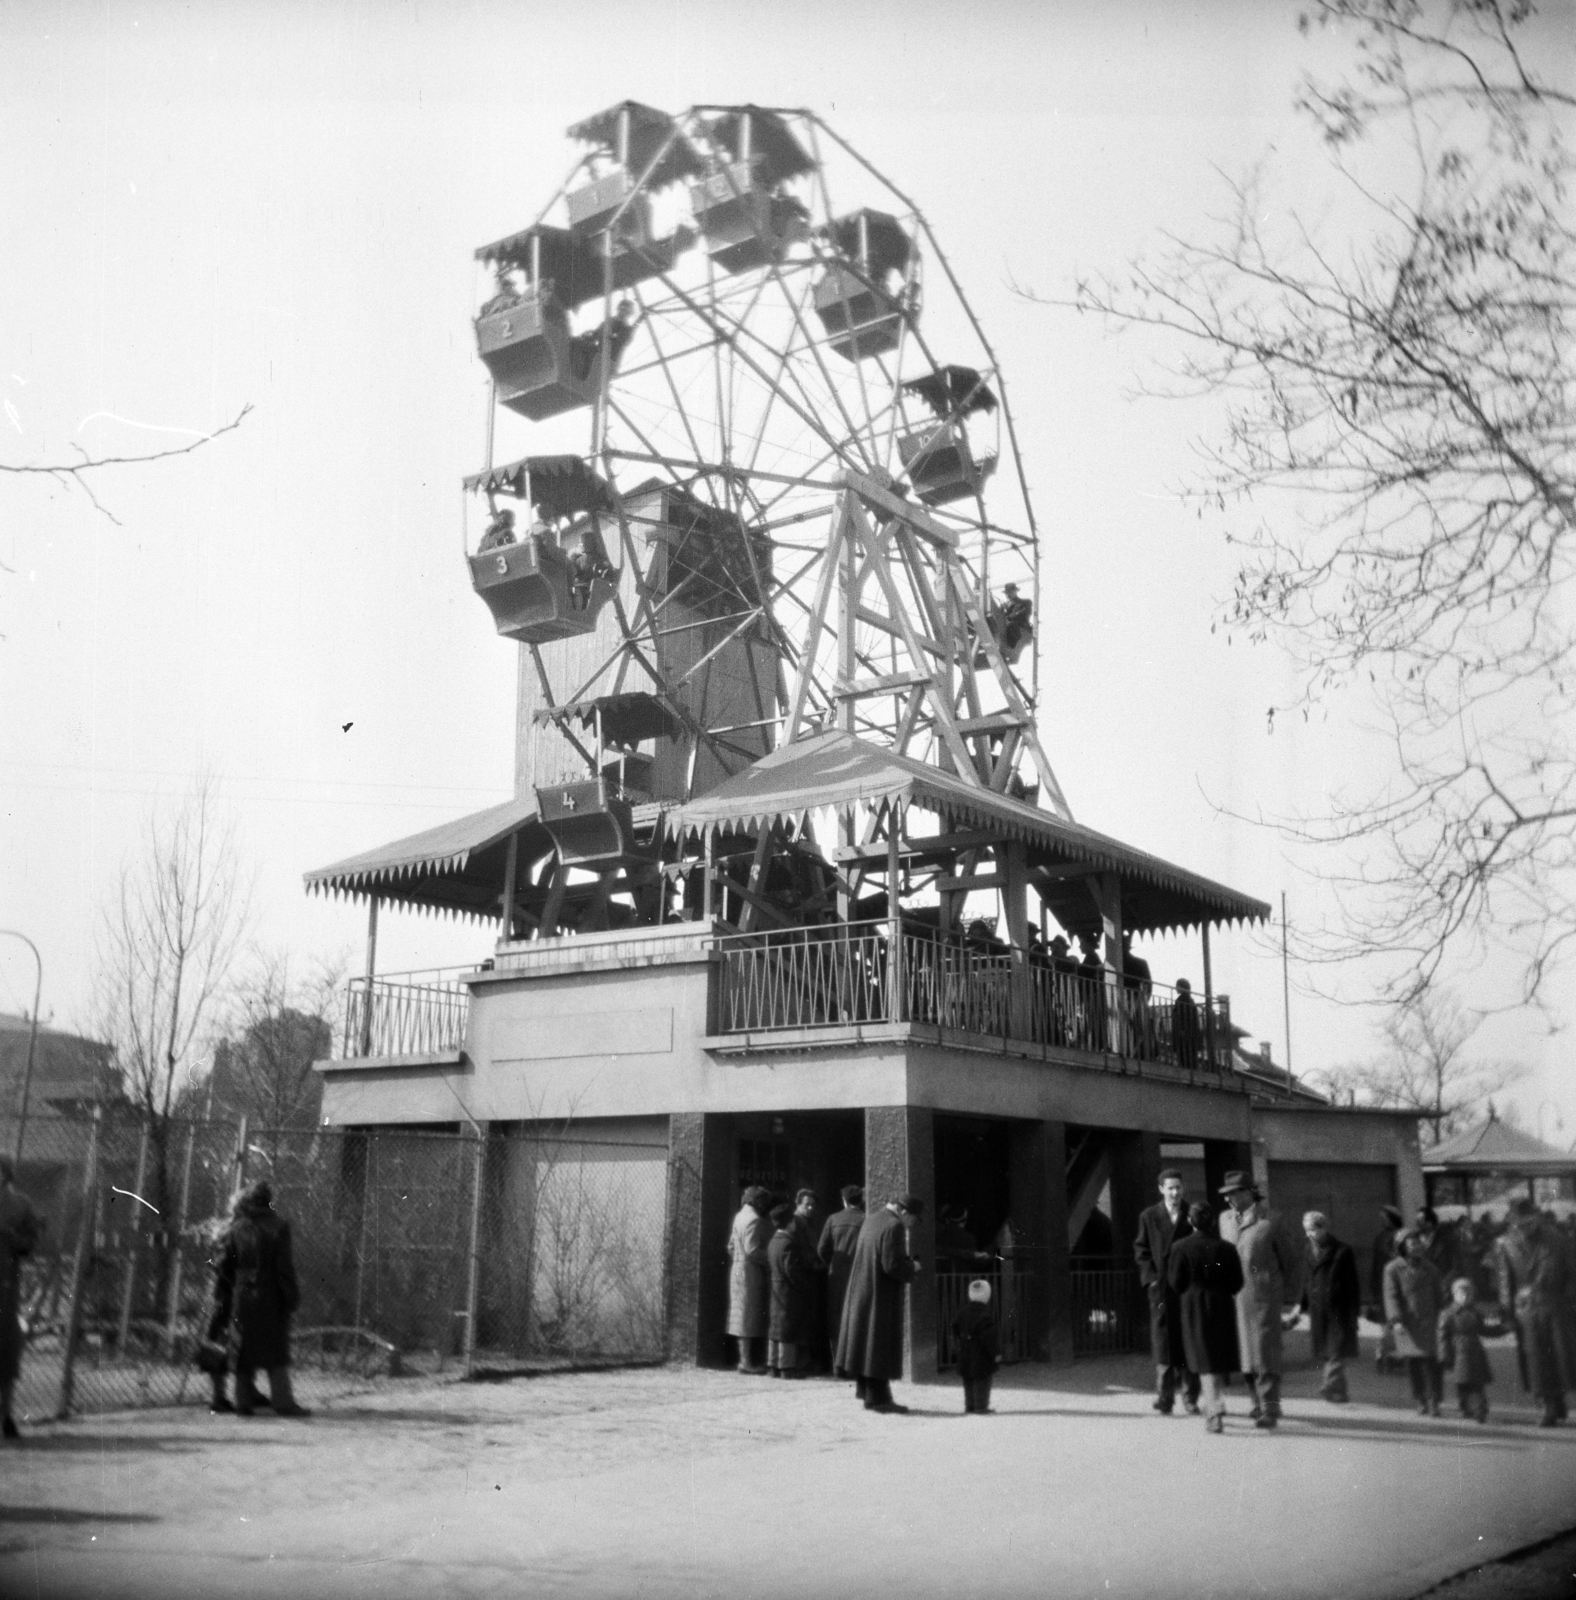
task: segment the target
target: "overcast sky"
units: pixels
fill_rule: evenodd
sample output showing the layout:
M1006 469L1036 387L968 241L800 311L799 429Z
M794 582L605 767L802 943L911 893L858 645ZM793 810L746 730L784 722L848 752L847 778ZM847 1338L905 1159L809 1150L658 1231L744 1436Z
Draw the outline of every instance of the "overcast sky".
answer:
M461 477L481 464L487 393L469 322L481 293L472 248L531 221L575 157L566 126L626 96L669 109L722 101L811 106L923 207L1002 358L1044 539L1042 735L1078 820L1276 904L1286 890L1294 924L1332 914L1317 880L1345 864L1290 858L1278 833L1222 815L1317 811L1336 789L1384 772L1356 699L1305 725L1266 724L1294 682L1282 655L1214 628L1232 573L1224 519L1199 519L1176 500L1208 408L1131 397L1151 351L1073 314L1026 302L1012 285L1065 296L1077 272L1112 267L1224 208L1222 178L1263 160L1269 189L1339 226L1318 152L1290 110L1299 70L1338 63L1329 41L1298 36L1295 4L582 4L12 4L0 10L0 460L23 463L181 443L253 407L241 429L176 462L94 475L107 517L71 488L0 476L0 856L0 924L28 932L45 954L45 1013L88 1021L96 918L153 805L175 801L202 767L216 773L253 875L259 941L307 956L360 951L364 913L303 896L301 872L508 797L515 648L495 636L461 562ZM1484 1052L1520 1055L1538 1070L1521 1095L1528 1123L1576 1134L1565 1040L1514 1016L1483 1030ZM1215 975L1240 1020L1284 1053L1279 962L1260 938L1219 935ZM1316 997L1294 971L1291 1044L1299 1071L1371 1053L1373 1013ZM487 931L395 913L383 919L381 967L469 962L488 951ZM13 941L0 941L0 1009L31 1003L31 966ZM1199 974L1196 941L1156 941L1148 950L1157 980Z

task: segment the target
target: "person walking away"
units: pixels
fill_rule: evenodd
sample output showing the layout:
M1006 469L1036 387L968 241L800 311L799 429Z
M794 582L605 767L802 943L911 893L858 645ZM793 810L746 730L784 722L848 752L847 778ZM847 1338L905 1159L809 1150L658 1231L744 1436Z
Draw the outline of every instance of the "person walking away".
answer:
M1573 1282L1567 1243L1558 1228L1539 1215L1530 1199L1524 1197L1513 1203L1509 1226L1496 1245L1501 1314L1513 1317L1522 1382L1543 1407L1539 1426L1552 1427L1567 1419L1566 1390L1576 1382L1576 1338L1571 1327Z
M1482 1341L1484 1321L1476 1306L1477 1296L1472 1279L1462 1276L1451 1284L1451 1304L1442 1309L1438 1322L1437 1339L1442 1370L1455 1385L1461 1414L1481 1424L1488 1420L1487 1385L1493 1381L1492 1367Z
M1198 1415L1199 1378L1187 1365L1182 1339L1176 1292L1169 1286L1168 1256L1175 1243L1192 1232L1184 1199L1184 1183L1180 1170L1166 1169L1159 1176L1160 1201L1141 1212L1134 1249L1141 1282L1148 1294L1152 1356L1156 1369L1157 1394L1152 1409L1163 1415L1172 1414L1179 1384L1183 1391L1186 1412Z
M1403 1215L1397 1207L1386 1205L1381 1210L1383 1225L1374 1240L1371 1252L1368 1317L1383 1326L1376 1358L1376 1369L1382 1375L1389 1374L1394 1358L1394 1342L1393 1333L1384 1314L1383 1275L1385 1269L1396 1254L1395 1240L1404 1223Z
M795 1208L785 1203L774 1207L769 1216L775 1230L768 1247L770 1294L767 1367L773 1377L798 1379L806 1375L806 1364L813 1327L814 1296L819 1264L813 1252L807 1250L801 1232L797 1229Z
M236 1389L235 1412L243 1417L252 1415L258 1400L254 1380L258 1368L268 1372L270 1401L276 1417L303 1417L311 1414L294 1400L289 1371L289 1319L299 1305L300 1293L294 1268L290 1224L273 1209L271 1185L261 1180L241 1193L223 1247L215 1290L216 1308L208 1335L217 1341L231 1322L234 1327Z
M916 1275L919 1264L908 1251L907 1230L923 1215L923 1203L911 1194L897 1198L866 1217L856 1241L833 1364L856 1379L856 1395L868 1410L904 1415L909 1409L893 1401L890 1381L902 1373L905 1287Z
M1214 1216L1207 1204L1195 1203L1189 1210L1190 1233L1174 1243L1168 1261L1167 1282L1177 1297L1178 1316L1187 1368L1201 1386L1207 1432L1223 1433L1226 1410L1223 1381L1240 1368L1236 1298L1243 1285L1242 1262L1236 1246L1218 1239Z
M963 1384L965 1413L987 1413L991 1410L990 1401L992 1377L999 1364L999 1347L995 1319L991 1311L991 1286L985 1278L976 1278L968 1285L968 1299L953 1319L952 1330L957 1357L957 1369Z
M807 1321L801 1342L800 1366L806 1376L810 1371L829 1372L831 1363L830 1343L826 1331L826 1270L819 1258L818 1243L823 1224L818 1197L813 1189L801 1188L796 1192L793 1210L793 1227L798 1245L798 1259L809 1274L809 1292L806 1308Z
M1231 1208L1234 1235L1243 1275L1243 1286L1237 1295L1239 1357L1253 1398L1252 1415L1257 1428L1275 1429L1281 1414L1280 1393L1283 1369L1282 1324L1286 1285L1296 1266L1278 1230L1277 1222L1244 1172L1227 1172L1221 1191Z
M1345 1364L1359 1356L1358 1325L1362 1295L1354 1250L1331 1234L1325 1214L1312 1210L1303 1217L1303 1228L1308 1244L1307 1280L1299 1308L1309 1315L1313 1358L1324 1366L1320 1392L1329 1403L1345 1403L1349 1400Z
M1393 1333L1396 1356L1405 1361L1413 1395L1421 1415L1439 1416L1442 1390L1442 1377L1437 1344L1438 1322L1446 1293L1437 1271L1424 1253L1421 1237L1414 1230L1404 1229L1397 1237L1398 1255L1386 1266L1383 1283L1386 1320Z
M845 1185L840 1191L843 1208L826 1219L816 1251L827 1272L826 1289L826 1329L830 1346L836 1347L848 1281L859 1233L865 1220L863 1187L856 1185ZM834 1355L831 1368L835 1377L851 1376L838 1369Z
M21 1318L21 1289L22 1261L35 1250L44 1224L27 1196L15 1185L15 1170L10 1156L0 1156L0 1435L9 1440L20 1437L13 1413L13 1392L20 1375L25 1340Z
M766 1215L771 1201L766 1189L753 1185L744 1189L740 1209L733 1222L727 1247L730 1259L728 1335L738 1342L738 1372L755 1375L766 1373L764 1344L767 1338L770 1310L769 1248L772 1231Z

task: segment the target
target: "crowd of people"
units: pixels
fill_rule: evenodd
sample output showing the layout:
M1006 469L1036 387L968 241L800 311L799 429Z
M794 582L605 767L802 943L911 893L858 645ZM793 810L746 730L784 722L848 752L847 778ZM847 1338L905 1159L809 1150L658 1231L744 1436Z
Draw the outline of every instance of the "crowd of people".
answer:
M1331 1404L1348 1402L1347 1364L1359 1356L1359 1321L1365 1312L1382 1325L1379 1368L1404 1365L1420 1415L1439 1417L1448 1380L1462 1415L1480 1423L1488 1420L1488 1388L1496 1376L1483 1340L1498 1330L1479 1307L1480 1257L1466 1252L1460 1231L1446 1228L1431 1208L1422 1207L1409 1228L1397 1208L1385 1207L1366 1301L1352 1245L1335 1237L1323 1212L1309 1211L1301 1218L1305 1247L1296 1251L1247 1173L1229 1172L1220 1192L1227 1206L1218 1218L1206 1204L1185 1205L1183 1176L1172 1169L1160 1175L1160 1202L1143 1211L1134 1247L1140 1276L1149 1296L1151 1347L1157 1374L1156 1411L1171 1414L1180 1395L1188 1413L1204 1415L1209 1432L1224 1432L1224 1383L1239 1372L1246 1378L1254 1426L1273 1430L1281 1416L1282 1334L1306 1313L1314 1358L1321 1366L1320 1393ZM1540 1426L1555 1427L1567 1417L1566 1391L1576 1386L1576 1238L1526 1198L1516 1201L1487 1251L1503 1326L1514 1333L1520 1382L1541 1408ZM1479 1250L1486 1236L1480 1227L1467 1236Z

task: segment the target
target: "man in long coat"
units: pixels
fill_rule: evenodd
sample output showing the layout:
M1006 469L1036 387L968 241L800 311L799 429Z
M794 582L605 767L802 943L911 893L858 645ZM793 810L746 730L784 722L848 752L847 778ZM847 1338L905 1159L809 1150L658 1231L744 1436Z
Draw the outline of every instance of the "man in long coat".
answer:
M728 1334L738 1342L738 1370L742 1373L763 1374L766 1370L764 1345L768 1332L770 1292L768 1253L772 1230L766 1216L770 1198L766 1190L754 1184L744 1190L740 1209L733 1221L727 1248L730 1257Z
M844 1207L826 1219L818 1244L818 1255L827 1272L826 1303L826 1326L829 1343L835 1348L840 1330L844 1300L859 1234L866 1219L863 1188L858 1185L845 1185L840 1192ZM835 1376L847 1376L837 1365L834 1353L833 1370Z
M305 1416L310 1413L294 1401L289 1372L289 1319L299 1305L300 1293L294 1268L290 1224L273 1210L271 1185L259 1180L239 1195L222 1251L215 1287L215 1307L208 1338L218 1341L233 1321L236 1383L235 1413L249 1417L258 1400L254 1377L258 1368L268 1372L270 1402L275 1416Z
M1168 1258L1167 1281L1177 1298L1177 1316L1188 1370L1202 1385L1207 1431L1222 1433L1226 1409L1222 1379L1239 1369L1236 1298L1243 1285L1241 1259L1235 1247L1216 1237L1214 1218L1207 1205L1195 1204L1190 1208L1190 1233L1175 1243Z
M856 1395L870 1411L904 1413L909 1409L894 1402L889 1383L903 1371L904 1287L914 1278L918 1264L907 1252L907 1229L922 1216L923 1202L906 1194L867 1216L860 1230L851 1266L834 1360L835 1368L856 1378Z
M1306 1212L1302 1222L1308 1245L1308 1267L1301 1308L1309 1314L1313 1357L1325 1365L1320 1393L1331 1403L1346 1403L1349 1398L1344 1363L1359 1356L1358 1327L1361 1305L1361 1288L1354 1250L1329 1232L1327 1217L1320 1211Z
M1231 1206L1234 1238L1245 1282L1237 1297L1239 1355L1253 1398L1252 1414L1257 1427L1273 1430L1281 1416L1280 1389L1283 1369L1282 1320L1287 1282L1297 1269L1288 1247L1280 1237L1277 1222L1244 1172L1227 1172L1221 1191Z
M1514 1316L1518 1355L1524 1385L1544 1407L1540 1426L1553 1427L1567 1418L1566 1389L1576 1385L1576 1329L1572 1328L1571 1296L1575 1293L1568 1244L1557 1227L1539 1215L1529 1199L1518 1200L1513 1207L1510 1226L1495 1246L1501 1311Z
M12 1412L13 1389L20 1372L24 1343L20 1321L21 1263L34 1250L43 1226L27 1196L14 1186L14 1171L10 1158L0 1155L0 1435L9 1440L19 1436Z
M1172 1413L1180 1380L1188 1413L1198 1414L1199 1377L1187 1364L1181 1333L1176 1292L1168 1284L1168 1257L1175 1243L1192 1233L1184 1198L1184 1183L1180 1171L1167 1168L1159 1177L1160 1202L1141 1211L1134 1249L1141 1281L1149 1296L1151 1350L1157 1373L1157 1396L1152 1407L1164 1416Z

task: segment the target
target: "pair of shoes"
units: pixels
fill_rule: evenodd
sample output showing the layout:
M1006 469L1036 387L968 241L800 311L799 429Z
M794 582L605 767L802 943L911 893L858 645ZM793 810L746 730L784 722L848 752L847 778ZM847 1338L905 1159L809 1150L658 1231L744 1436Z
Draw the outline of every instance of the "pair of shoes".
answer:
M1152 1402L1152 1409L1162 1415L1168 1415L1172 1414L1173 1408L1173 1402L1163 1400L1158 1398Z
M763 1366L750 1366L742 1365L737 1368L738 1372L745 1375L765 1375L769 1369Z
M1324 1391L1322 1397L1329 1403L1339 1405L1349 1403L1349 1394L1345 1391Z
M13 1440L20 1437L19 1431L14 1420L10 1415L6 1415L0 1422L0 1437Z
M254 1407L249 1404L243 1405L238 1403L233 1406L234 1414L240 1417L249 1418L254 1415Z
M774 1367L767 1369L769 1374L773 1378L779 1379L784 1376L783 1372L780 1368Z
M1259 1429L1266 1430L1272 1430L1276 1428L1279 1418L1273 1415L1265 1414L1255 1419L1254 1426Z
M1441 1416L1441 1408L1438 1401L1429 1401L1427 1408L1427 1412L1430 1417L1437 1418Z
M1224 1416L1217 1414L1209 1417L1206 1422L1206 1431L1215 1434L1224 1434Z
M313 1414L311 1409L293 1403L287 1406L278 1406L274 1407L276 1416L287 1418L302 1418L309 1417Z
M1537 1426L1541 1428L1552 1428L1558 1426L1560 1421L1559 1417L1555 1414L1546 1412L1539 1420Z
M1420 1402L1417 1407L1417 1413L1421 1416L1427 1416L1429 1413L1429 1404L1426 1402Z
M213 1414L229 1414L234 1413L236 1409L232 1402L222 1397L211 1402L209 1410Z
M889 1402L873 1403L866 1401L866 1409L885 1414L909 1414L910 1408L894 1401Z
M1262 1420L1265 1414L1261 1406L1256 1402L1251 1408L1249 1414L1250 1418L1256 1423Z
M1186 1414L1192 1416L1197 1416L1201 1414L1201 1408L1198 1402L1189 1400L1184 1403L1184 1409Z

